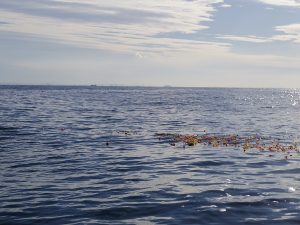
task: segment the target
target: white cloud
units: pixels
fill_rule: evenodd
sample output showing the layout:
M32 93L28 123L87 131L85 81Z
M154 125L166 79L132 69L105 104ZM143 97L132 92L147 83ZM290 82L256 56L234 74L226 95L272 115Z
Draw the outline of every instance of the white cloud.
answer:
M215 10L215 4L224 2L221 0L197 0L193 1L177 0L146 1L138 0L112 0L108 1L100 0L86 0L83 5L81 0L48 0L42 1L34 0L30 0L30 4L19 0L12 0L3 5L5 6L0 12L2 21L9 23L4 26L0 26L0 31L13 32L21 33L76 45L80 47L84 47L124 52L135 54L137 51L141 54L162 53L184 51L226 51L226 45L220 43L196 41L172 38L162 38L161 36L176 32L185 33L192 33L207 28L206 21L210 21Z
M285 25L274 27L274 31L280 32L283 34L278 34L268 37L259 37L251 35L247 36L225 35L216 37L216 38L225 40L238 41L242 42L263 43L268 43L276 41L289 42L291 42L299 44L300 42L300 24L288 24L290 25Z
M223 35L225 36L220 36L216 38L222 39L234 41L248 42L257 43L263 43L270 42L273 40L268 38L263 37L251 36L252 35L248 36L241 36L227 35Z
M220 7L225 8L231 8L233 6L229 4L223 4L221 5L220 6Z
M290 24L288 25L278 26L277 25L276 30L285 33L283 34L274 36L273 38L274 40L285 41L291 41L295 43L300 43L300 24Z
M295 6L299 7L300 5L300 1L298 0L257 0L259 1L270 5L281 6Z

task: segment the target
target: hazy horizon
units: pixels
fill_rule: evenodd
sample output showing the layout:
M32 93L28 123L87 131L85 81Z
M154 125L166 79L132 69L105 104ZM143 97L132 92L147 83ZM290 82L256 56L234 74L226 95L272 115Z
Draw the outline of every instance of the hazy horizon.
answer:
M12 87L15 86L20 86L27 87L25 86L32 87L66 87L96 87L94 88L101 87L99 88L104 87L119 88L117 87L123 88L121 87L128 88L181 88L185 89L189 88L196 89L276 89L299 90L300 88L294 87L245 87L215 86L181 86L163 85L159 86L141 85L132 85L112 84L102 84L104 85L98 84L1 84L0 82L0 86Z

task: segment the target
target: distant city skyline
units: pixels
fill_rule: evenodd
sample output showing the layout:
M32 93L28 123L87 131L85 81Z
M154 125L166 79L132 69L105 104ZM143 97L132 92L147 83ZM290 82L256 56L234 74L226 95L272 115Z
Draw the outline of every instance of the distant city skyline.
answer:
M149 1L133 0L111 1L95 0L2 0L0 6L0 84L98 85L172 86L189 87L269 87L300 88L300 0L294 0L173 0Z

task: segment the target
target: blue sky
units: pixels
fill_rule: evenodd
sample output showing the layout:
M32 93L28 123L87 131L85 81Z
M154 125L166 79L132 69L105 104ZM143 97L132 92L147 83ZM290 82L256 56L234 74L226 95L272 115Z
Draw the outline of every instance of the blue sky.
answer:
M109 85L140 85L161 86L166 85L183 86L236 87L285 87L300 88L300 0L168 0L109 0L1 0L0 8L0 84L57 84L84 85L88 84Z

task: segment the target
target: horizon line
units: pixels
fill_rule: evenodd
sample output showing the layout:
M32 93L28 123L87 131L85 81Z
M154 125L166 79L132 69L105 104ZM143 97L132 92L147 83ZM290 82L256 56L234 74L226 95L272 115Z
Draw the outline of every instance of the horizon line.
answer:
M184 86L164 85L134 85L114 84L64 84L1 84L0 82L0 86L38 86L59 87L89 87L93 88L100 87L129 87L150 88L208 88L206 89L212 88L235 89L300 89L300 87L245 87L231 86L233 87L227 86Z

